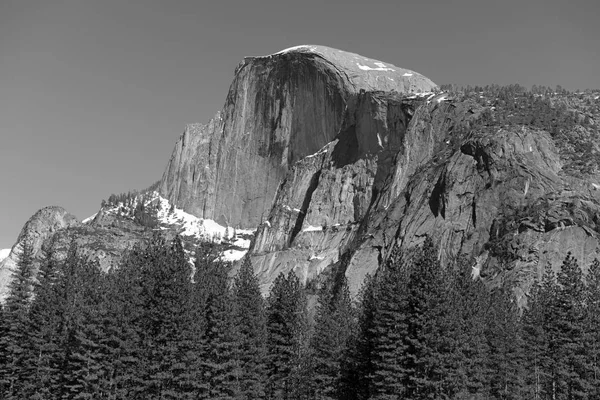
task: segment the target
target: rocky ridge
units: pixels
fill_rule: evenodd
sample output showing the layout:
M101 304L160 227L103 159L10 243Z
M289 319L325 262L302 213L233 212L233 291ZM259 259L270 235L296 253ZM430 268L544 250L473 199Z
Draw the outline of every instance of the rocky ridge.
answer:
M247 57L238 67L224 107L208 124L189 124L176 144L156 192L144 195L130 204L111 204L85 223L70 220L40 241L66 243L74 239L106 268L118 261L125 249L157 230L189 237L190 249L194 241L212 239L200 232L218 225L231 260L249 256L266 294L277 274L293 270L308 284L324 275L345 275L356 294L366 275L374 273L396 248L407 253L430 236L438 246L440 259L445 267L461 256L471 257L472 273L494 286L509 281L522 305L533 281L547 263L557 269L570 250L585 268L599 254L600 210L599 151L594 144L599 137L600 95L526 94L518 88L469 91L439 90L432 81L414 72L362 56L320 46L298 46L264 57ZM159 224L150 229L140 225L133 213L139 201L145 202ZM9 270L0 262L0 277Z
M25 240L31 240L34 253L34 261L37 268L47 253L52 253L56 259L63 259L72 243L77 245L79 255L98 264L101 269L105 271L117 266L127 251L151 237L155 231L161 231L169 238L180 235L189 258L193 262L195 246L202 241L209 241L220 245L222 259L233 262L241 259L247 252L253 232L220 226L213 221L197 218L172 205L156 192L143 192L132 197L130 201L104 205L95 215L80 221L61 207L47 207L37 212L25 225L15 245L10 249L7 257L0 261L0 301L6 297L12 273L16 266ZM134 209L142 202L153 224L142 224L134 217Z

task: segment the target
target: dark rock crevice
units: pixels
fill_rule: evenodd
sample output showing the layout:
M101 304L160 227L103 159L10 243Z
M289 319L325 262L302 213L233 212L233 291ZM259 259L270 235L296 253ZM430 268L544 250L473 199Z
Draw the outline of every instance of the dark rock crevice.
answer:
M314 192L317 188L319 184L320 174L321 176L321 170L318 170L312 177L304 197L301 208L291 233L288 246L291 246L294 240L302 228L306 214L308 209Z

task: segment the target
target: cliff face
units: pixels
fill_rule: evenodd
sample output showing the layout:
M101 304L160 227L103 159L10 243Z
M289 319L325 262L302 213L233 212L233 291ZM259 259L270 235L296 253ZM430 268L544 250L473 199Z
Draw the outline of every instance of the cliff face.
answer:
M317 279L322 272L345 273L353 292L357 292L366 274L374 273L396 247L406 252L424 241L425 236L431 236L439 247L441 261L445 265L463 254L474 257L473 270L494 284L511 279L520 298L547 261L557 269L568 250L574 253L585 267L598 253L598 198L590 180L564 173L565 163L573 164L556 145L556 137L526 121L520 124L478 123L496 108L485 107L479 102L432 92L436 85L417 73L356 55L318 46L300 46L266 57L247 58L238 68L223 111L207 126L188 128L176 146L160 185L162 193L191 213L226 224L258 228L249 254L266 292L278 273L293 270L306 281Z
M176 145L160 184L161 194L188 212L203 218L213 219L223 225L255 228L269 215L271 202L281 181L296 161L316 152L336 138L342 125L347 106L361 90L382 90L402 93L431 90L435 85L428 79L414 72L354 54L319 46L301 46L269 56L246 58L238 67L223 110L207 125L189 125Z
M153 193L146 208L158 210L156 229L188 237L190 246L217 233L224 237L231 261L247 253L266 293L279 273L294 271L307 283L324 274L345 275L353 293L357 293L366 275L375 273L395 249L409 251L432 236L444 267L463 255L471 258L472 272L494 286L509 281L522 304L533 281L547 263L557 270L569 250L585 269L600 253L600 147L600 94L561 98L559 93L535 94L511 87L504 91L494 87L470 92L440 92L430 80L414 72L350 53L319 46L301 46L264 57L246 58L238 67L224 107L207 125L188 125L176 146L158 187L164 199ZM93 221L82 225L60 208L43 209L28 222L10 256L0 264L0 289L5 290L23 235L34 235L36 252L50 244L63 253L73 239L80 245L82 254L99 261L104 270L117 263L127 249L152 234L133 218L137 199L129 205L118 203L100 211ZM227 227L255 229L253 240L250 230L240 239Z

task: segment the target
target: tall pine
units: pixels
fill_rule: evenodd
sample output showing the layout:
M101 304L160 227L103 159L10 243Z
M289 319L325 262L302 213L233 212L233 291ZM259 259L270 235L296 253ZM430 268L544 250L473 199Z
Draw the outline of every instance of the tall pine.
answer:
M17 264L12 276L12 280L9 286L9 293L5 303L3 317L4 333L0 340L0 348L2 352L3 363L1 364L0 377L3 390L3 399L17 399L28 398L31 394L28 389L34 367L34 362L31 350L29 309L33 291L34 255L33 244L31 238L25 237L22 242L21 250Z
M314 332L310 343L314 362L314 382L315 398L327 400L332 399L345 399L351 396L346 387L350 382L344 375L345 369L344 363L348 353L354 331L354 312L347 283L344 276L340 283L336 282L332 285L327 285L322 288L319 296L316 312Z
M266 320L264 299L261 294L258 279L248 258L243 261L238 274L234 277L233 293L235 308L235 325L238 331L237 343L239 364L239 397L243 399L261 399L265 397L265 378L266 368L265 364L266 348Z
M282 272L274 281L267 303L267 374L268 378L267 387L267 399L292 399L297 393L297 379L302 359L302 339L304 332L304 324L306 301L304 291L298 278L294 272L290 271L286 276Z

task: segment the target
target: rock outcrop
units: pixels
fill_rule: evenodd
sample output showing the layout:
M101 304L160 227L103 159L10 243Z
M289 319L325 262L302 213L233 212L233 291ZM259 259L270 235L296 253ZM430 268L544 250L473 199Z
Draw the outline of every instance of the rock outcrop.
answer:
M12 274L17 265L22 249L23 243L27 240L31 241L34 253L34 258L39 260L43 254L43 245L45 241L53 236L56 232L79 224L76 218L61 207L54 206L50 206L42 209L35 213L25 224L20 233L7 258L0 262L0 300L4 299L7 295L9 282L11 281Z
M158 188L164 199L153 193L149 209L161 209L157 230L189 237L191 247L215 221L220 222L219 232L233 232L232 227L256 229L251 243L249 231L239 238L233 234L226 239L232 261L247 253L266 293L279 273L294 271L307 283L324 275L346 276L352 292L357 293L366 275L375 273L395 249L408 253L430 236L439 249L439 258L445 267L461 256L470 257L472 272L493 286L509 282L522 305L534 279L547 263L557 270L569 250L585 269L600 253L600 158L596 144L600 138L596 122L600 117L600 96L577 100L584 107L570 115L565 112L574 102L547 101L513 90L488 100L479 89L473 97L440 91L432 81L412 71L350 53L319 46L299 46L269 56L246 58L238 67L224 107L207 125L188 125L176 145ZM80 223L60 208L42 210L27 223L9 257L0 264L0 288L6 287L7 276L14 267L23 236L32 235L37 255L50 243L63 254L71 241L79 243L82 254L108 269L131 247L153 233L133 217L137 199L126 207L120 203L101 210L90 223ZM535 104L538 108L527 115L523 110Z
M188 212L203 218L214 219L222 225L254 228L269 215L271 202L282 180L295 162L315 153L337 137L349 104L362 91L381 90L387 92L408 93L430 91L436 86L430 80L415 72L353 54L321 46L300 46L264 57L248 57L238 67L223 110L208 125L189 125L177 143L160 184L161 194Z

